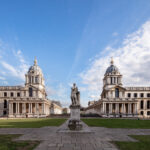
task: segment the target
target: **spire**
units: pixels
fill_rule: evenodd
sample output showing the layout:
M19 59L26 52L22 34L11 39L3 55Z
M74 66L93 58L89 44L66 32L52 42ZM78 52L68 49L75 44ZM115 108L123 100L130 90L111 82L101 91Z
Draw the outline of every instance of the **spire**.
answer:
M113 65L114 64L113 57L111 57L111 59L110 64Z
M37 65L37 61L36 56L34 60L34 65Z

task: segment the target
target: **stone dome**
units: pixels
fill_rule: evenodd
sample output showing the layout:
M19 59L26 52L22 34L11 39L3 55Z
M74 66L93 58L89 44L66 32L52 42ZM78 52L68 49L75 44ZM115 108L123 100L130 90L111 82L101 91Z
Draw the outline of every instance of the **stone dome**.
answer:
M105 74L111 73L116 72L114 73L119 73L119 70L114 64L113 58L112 57L110 64L111 64L107 69Z
M118 68L116 66L112 65L108 67L106 71L106 75L108 73L116 72L119 72Z
M34 65L29 68L28 73L33 73L35 75L42 75L42 70L41 69L37 64L37 60L35 58L34 63Z

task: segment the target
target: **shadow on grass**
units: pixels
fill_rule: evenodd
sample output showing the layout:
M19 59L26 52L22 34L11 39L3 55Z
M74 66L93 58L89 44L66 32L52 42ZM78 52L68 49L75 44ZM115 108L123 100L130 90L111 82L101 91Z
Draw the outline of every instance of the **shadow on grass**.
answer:
M112 142L121 150L150 150L150 135L131 135L129 136L139 141L135 142L128 142L118 141Z
M37 141L13 141L13 139L17 138L22 135L12 135L8 134L10 135L0 135L0 150L32 150L41 142Z

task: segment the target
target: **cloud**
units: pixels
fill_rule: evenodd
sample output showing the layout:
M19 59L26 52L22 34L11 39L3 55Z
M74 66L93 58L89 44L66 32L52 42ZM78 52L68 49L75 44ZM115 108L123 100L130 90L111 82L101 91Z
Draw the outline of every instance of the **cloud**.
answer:
M0 68L2 71L0 73L0 77L1 75L0 81L1 85L5 85L9 83L8 81L11 77L11 81L18 81L19 84L22 84L24 82L25 78L25 74L27 71L29 67L28 62L25 60L21 50L17 50L13 48L15 47L10 46L9 44L5 42L1 39L0 40Z
M103 84L102 81L105 72L107 68L110 64L109 63L110 59L113 55L115 65L119 68L120 71L123 76L123 85L126 86L149 86L150 84L150 79L149 81L150 73L150 25L150 21L146 21L136 32L128 35L123 41L121 45L117 48L110 47L109 45L98 55L95 58L87 69L80 73L80 77L84 86L86 86L89 95L91 95L95 94L95 96L99 96L102 89ZM108 55L104 55L102 54L107 54Z

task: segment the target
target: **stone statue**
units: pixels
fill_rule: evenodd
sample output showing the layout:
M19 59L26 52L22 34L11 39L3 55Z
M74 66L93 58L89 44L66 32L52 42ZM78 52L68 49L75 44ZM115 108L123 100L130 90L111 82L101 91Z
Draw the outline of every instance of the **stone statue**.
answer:
M77 87L75 83L74 83L72 88L71 89L71 96L72 106L80 106L80 92L79 92Z

